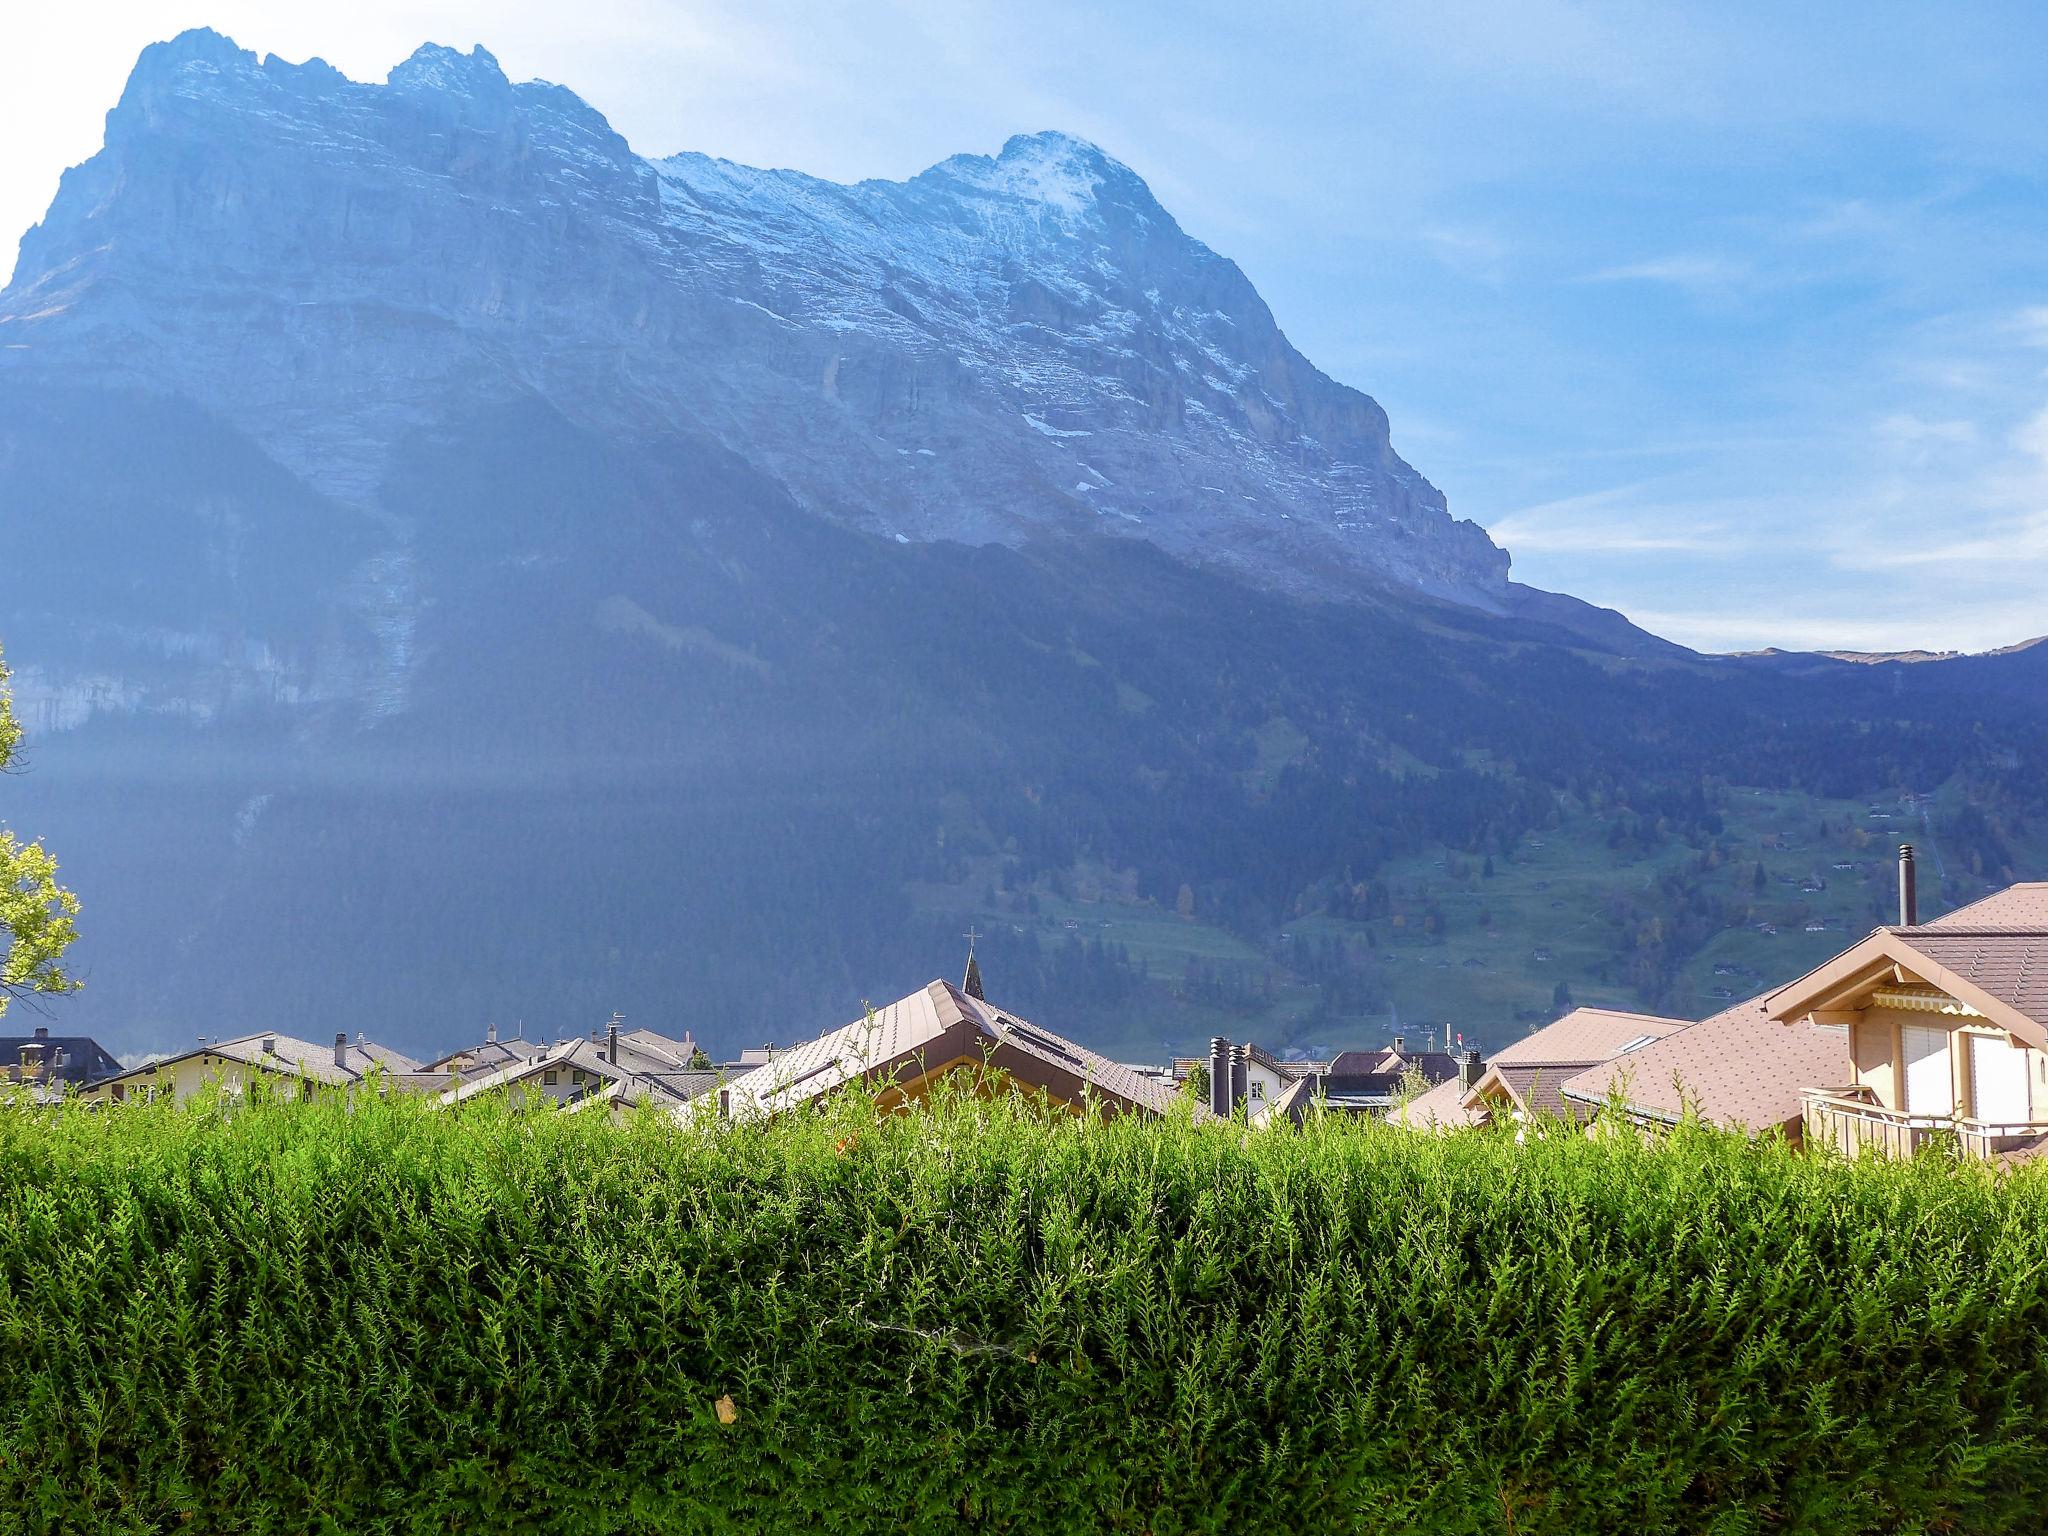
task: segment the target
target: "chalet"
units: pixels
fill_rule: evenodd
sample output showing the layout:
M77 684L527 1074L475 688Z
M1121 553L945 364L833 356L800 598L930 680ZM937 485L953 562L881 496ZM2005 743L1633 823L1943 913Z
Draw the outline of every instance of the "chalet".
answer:
M1522 1124L1539 1117L1583 1120L1591 1114L1589 1107L1563 1098L1561 1085L1583 1072L1626 1056L1690 1026L1690 1021L1597 1008L1578 1008L1501 1051L1479 1072L1461 1064L1460 1073L1399 1108L1394 1120L1411 1129L1444 1129L1501 1122Z
M421 1064L406 1055L360 1038L352 1045L345 1034L337 1033L331 1047L275 1032L262 1032L204 1043L187 1052L130 1069L89 1083L81 1095L87 1100L113 1103L153 1098L167 1093L182 1102L213 1083L230 1092L239 1092L258 1077L282 1084L348 1088L373 1080L398 1091L421 1089Z
M885 1109L913 1105L942 1080L957 1077L982 1095L1021 1090L1076 1113L1161 1115L1181 1097L1173 1082L1134 1070L996 1008L965 990L936 979L925 987L842 1027L775 1053L773 1059L733 1078L691 1108L731 1119L769 1118L810 1106L851 1083L863 1083L875 1090Z
M2015 885L1928 923L1918 922L1912 849L1900 849L1900 919L1763 1000L1763 1014L1781 1031L1809 1031L1830 1042L1830 1059L1808 1076L1801 1107L1805 1135L1853 1151L1867 1146L1906 1155L1936 1138L1951 1138L1964 1155L2012 1161L2048 1152L2048 883Z

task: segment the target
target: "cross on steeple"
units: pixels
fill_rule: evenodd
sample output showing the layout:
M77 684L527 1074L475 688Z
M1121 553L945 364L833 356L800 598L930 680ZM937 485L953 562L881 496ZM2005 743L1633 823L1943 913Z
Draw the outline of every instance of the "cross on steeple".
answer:
M971 924L969 930L963 935L969 943L969 954L961 990L967 995L977 1000L985 1001L982 979L975 954L975 943L981 936Z

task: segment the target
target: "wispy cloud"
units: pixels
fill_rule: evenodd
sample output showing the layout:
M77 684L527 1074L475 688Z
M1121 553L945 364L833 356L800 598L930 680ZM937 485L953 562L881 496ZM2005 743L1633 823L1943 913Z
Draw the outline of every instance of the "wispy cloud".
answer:
M1741 532L1724 516L1700 516L1702 508L1689 508L1684 516L1674 516L1674 507L1654 495L1658 482L1642 482L1528 506L1492 520L1489 529L1494 539L1512 552L1546 554L1736 552L1744 542Z
M1638 282L1669 285L1688 290L1724 290L1750 281L1755 275L1751 264L1742 260L1710 254L1677 254L1601 268L1586 275L1585 281L1596 283Z

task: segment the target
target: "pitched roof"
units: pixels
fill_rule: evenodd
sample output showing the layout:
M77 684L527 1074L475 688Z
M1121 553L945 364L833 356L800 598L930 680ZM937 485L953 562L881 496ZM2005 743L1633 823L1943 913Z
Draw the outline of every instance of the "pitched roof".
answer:
M91 1086L153 1076L162 1070L197 1057L212 1056L291 1077L304 1076L323 1083L343 1084L361 1081L375 1070L395 1076L420 1073L422 1065L408 1056L374 1042L346 1043L342 1048L342 1064L336 1064L334 1044L322 1045L276 1032L257 1032L239 1038L213 1041L178 1054L96 1080Z
M467 1058L469 1064L461 1069L463 1076L477 1075L528 1058L546 1048L546 1042L527 1040L523 1038L487 1039L488 1040L446 1052L425 1064L426 1071L448 1071L458 1058Z
M588 1091L595 1092L597 1083L612 1084L633 1075L630 1067L608 1061L604 1045L585 1039L572 1039L554 1043L526 1059L510 1062L489 1072L463 1080L440 1094L443 1105L457 1105L484 1094L535 1078L551 1070L580 1069L592 1075L595 1080Z
M1690 1026L1693 1021L1590 1007L1575 1009L1493 1055L1491 1064L1502 1067L1525 1065L1575 1063L1585 1067L1608 1060L1633 1045L1659 1039Z
M1768 995L1770 1016L1786 1021L1852 1002L1890 975L1894 966L1951 996L2036 1048L2048 1047L2048 884L2016 885L1926 924L1880 928L1827 963Z
M1688 1104L1696 1105L1703 1120L1756 1132L1795 1124L1802 1118L1801 1090L1841 1081L1849 1068L1846 1038L1803 1022L1782 1025L1771 1018L1764 999L1752 999L1615 1059L1579 1073L1558 1085L1565 1099L1594 1106L1606 1101L1611 1087L1619 1091L1632 1114L1675 1124Z
M121 1069L118 1061L93 1038L80 1036L53 1036L45 1032L39 1034L0 1036L0 1069L19 1068L24 1047L41 1047L42 1078L81 1083L117 1074ZM63 1060L61 1068L57 1064L60 1052Z
M1521 1109L1530 1114L1574 1115L1578 1110L1563 1098L1560 1090L1562 1082L1581 1069L1572 1064L1535 1063L1503 1066L1496 1062L1489 1072ZM1483 1092L1485 1083L1475 1084L1475 1094Z
M975 999L941 980L837 1029L777 1053L772 1061L727 1081L723 1096L732 1115L779 1113L814 1100L853 1080L902 1080L965 1058L986 1059L1021 1082L1045 1088L1070 1102L1085 1090L1114 1107L1164 1114L1179 1095L1173 1084L1141 1073Z
M2019 928L2037 931L2048 931L2048 881L2014 884L1921 925L1925 928L1965 927Z
M1429 1082L1434 1083L1456 1074L1458 1062L1454 1053L1433 1050L1401 1050L1386 1048L1343 1051L1333 1058L1327 1074L1334 1077L1355 1077L1371 1075L1389 1075L1397 1080L1411 1066L1421 1071Z
M1465 1101L1469 1091L1454 1077L1436 1085L1401 1108L1396 1121L1407 1127L1421 1129L1434 1128L1451 1129L1482 1124L1486 1117L1476 1099L1469 1106Z

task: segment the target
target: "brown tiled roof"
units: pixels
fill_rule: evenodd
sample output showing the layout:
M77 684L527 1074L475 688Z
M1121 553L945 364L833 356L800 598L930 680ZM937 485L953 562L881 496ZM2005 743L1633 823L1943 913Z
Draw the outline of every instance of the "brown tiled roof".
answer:
M1463 1102L1466 1091L1455 1077L1438 1084L1408 1103L1395 1117L1400 1124L1417 1129L1439 1128L1448 1129L1481 1124L1485 1116L1476 1108L1467 1108Z
M1386 1075L1398 1080L1411 1066L1421 1071L1429 1082L1436 1083L1455 1075L1458 1063L1455 1054L1425 1049L1396 1051L1389 1047L1367 1050L1341 1051L1330 1063L1327 1075L1338 1078Z
M1076 1100L1085 1088L1110 1106L1163 1114L1179 1095L1173 1083L1145 1075L974 998L943 981L938 981L843 1027L776 1053L774 1060L729 1080L723 1094L732 1115L778 1113L813 1100L855 1079L904 1080L962 1057L986 1058L1018 1080L1048 1089L1064 1100Z
M2048 926L2031 930L1948 925L1892 929L1900 940L1950 974L1960 978L2039 1025L2048 1028Z
M1768 1018L1764 999L1753 999L1566 1080L1559 1086L1565 1099L1596 1106L1607 1099L1611 1085L1618 1087L1632 1112L1660 1121L1677 1122L1687 1104L1696 1105L1703 1120L1756 1132L1797 1123L1801 1117L1801 1089L1839 1083L1850 1075L1846 1037L1822 1031L1807 1023L1780 1024Z
M1491 1072L1522 1109L1531 1114L1576 1115L1580 1108L1570 1104L1560 1094L1561 1083L1584 1069L1580 1064L1537 1063L1503 1066L1496 1062Z
M1610 1059L1627 1046L1644 1038L1658 1039L1689 1027L1692 1021L1589 1007L1576 1009L1500 1051L1490 1061L1501 1068L1529 1064L1576 1064L1587 1067Z
M2048 881L2015 884L1922 925L1926 928L2017 928L2048 933Z

